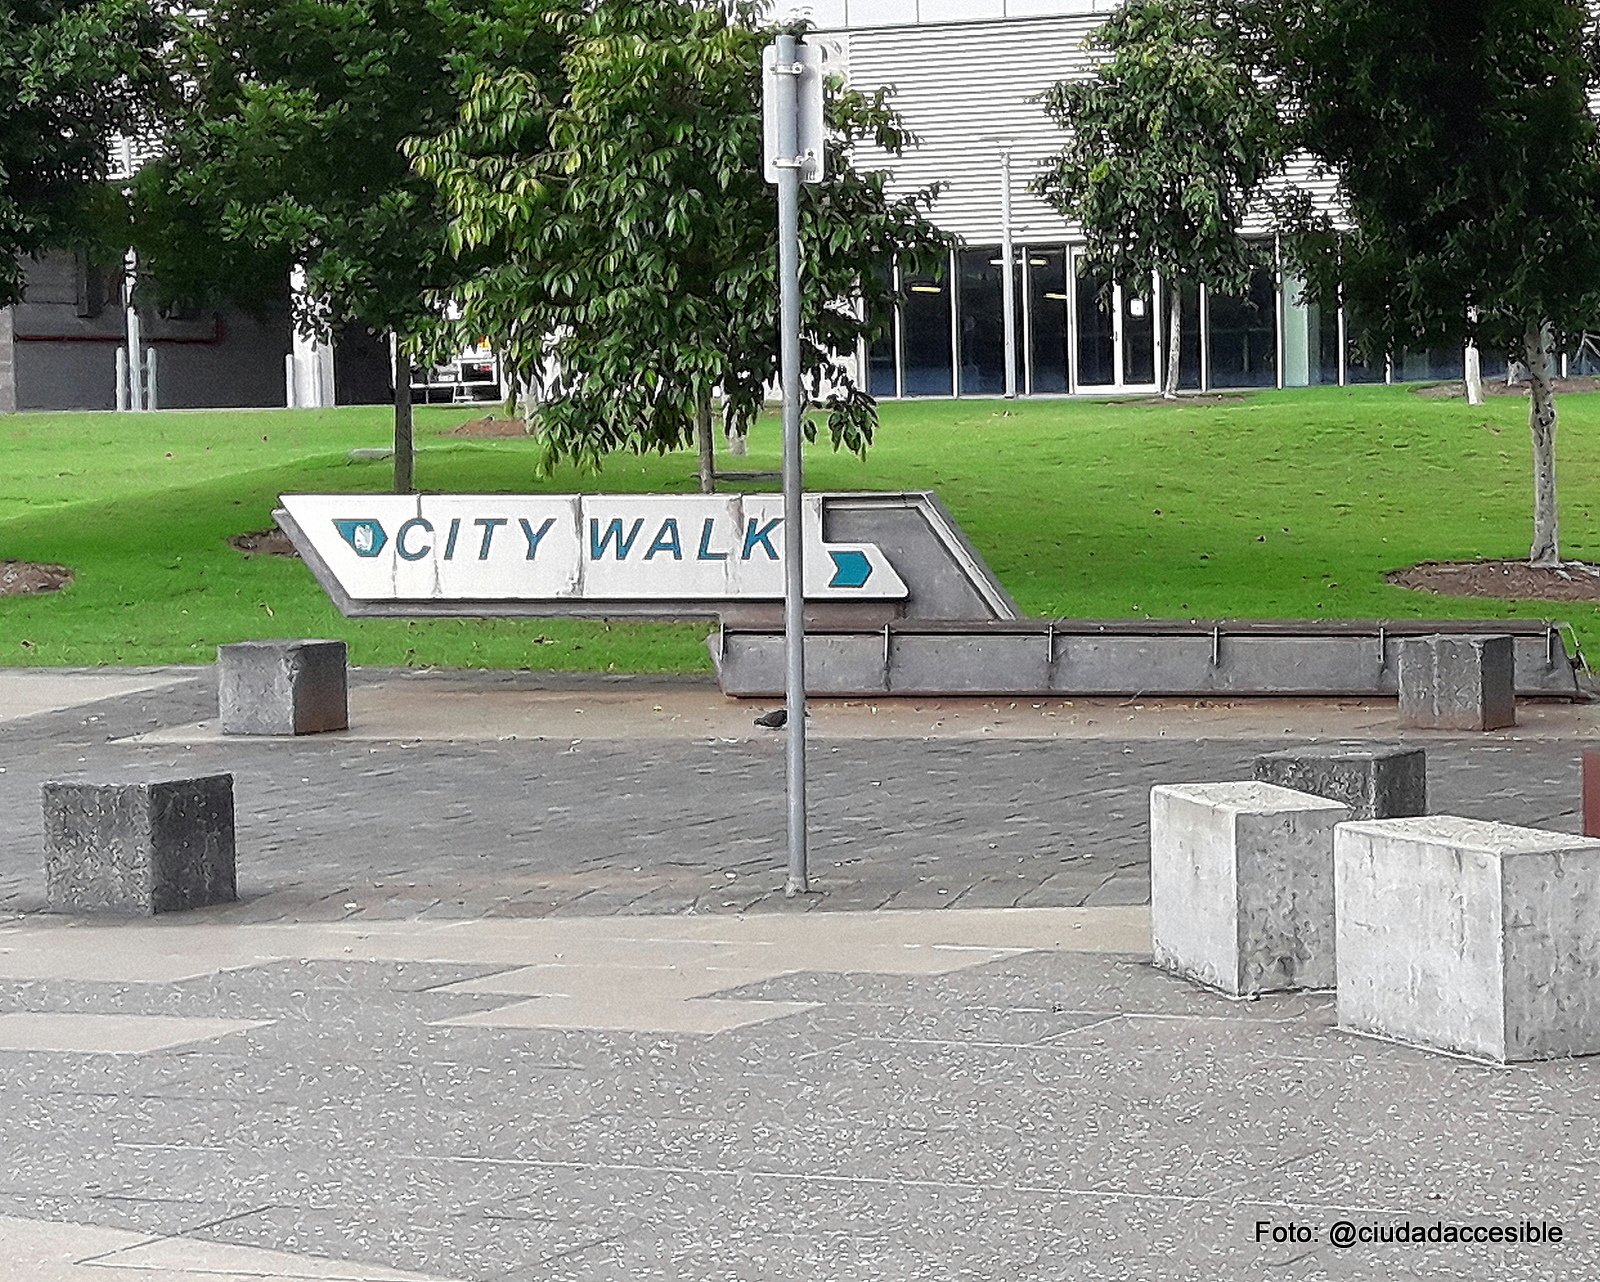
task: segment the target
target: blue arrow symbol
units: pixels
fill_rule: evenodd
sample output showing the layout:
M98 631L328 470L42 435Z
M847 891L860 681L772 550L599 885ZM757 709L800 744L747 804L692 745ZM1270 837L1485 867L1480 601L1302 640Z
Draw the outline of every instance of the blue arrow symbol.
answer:
M872 566L868 557L860 550L830 550L829 555L833 560L835 571L829 583L829 588L862 588L872 575Z
M343 520L337 519L332 522L341 536L358 556L369 558L378 556L386 545L388 537L381 524L374 520Z

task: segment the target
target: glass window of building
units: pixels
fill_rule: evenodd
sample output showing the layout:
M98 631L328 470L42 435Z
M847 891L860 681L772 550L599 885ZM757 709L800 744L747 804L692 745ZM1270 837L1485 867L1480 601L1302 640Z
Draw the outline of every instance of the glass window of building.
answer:
M1327 306L1306 292L1303 282L1289 276L1284 283L1284 386L1292 387L1337 384L1339 380L1339 321L1337 304Z
M1408 348L1399 353L1394 362L1393 378L1396 382L1461 380L1464 376L1464 348L1458 344L1441 344L1422 348Z
M948 272L935 271L910 276L902 282L904 300L901 307L903 368L903 394L907 396L948 396L954 393L952 350L952 305Z
M1067 254L1065 249L1031 247L1026 252L1026 275L1030 329L1029 360L1031 372L1031 390L1036 393L1065 393L1069 388L1069 353L1070 331L1068 315L1070 296L1067 290Z
M1260 268L1253 273L1248 291L1243 296L1231 297L1208 293L1208 322L1209 386L1222 388L1275 386L1277 381L1277 296L1275 274L1270 268Z
M868 345L868 392L879 399L898 395L896 348L896 308L890 306L881 315L875 314L869 317L874 327L874 333ZM876 284L879 289L886 289L892 284L893 268L886 263L875 272Z
M1361 342L1362 320L1360 310L1348 304L1345 309L1346 353L1346 382L1350 384L1369 384L1386 382L1386 360L1366 351Z
M1505 353L1494 349L1480 347L1480 376L1486 380L1504 380L1508 372L1508 360ZM1596 372L1600 372L1600 363L1595 363L1592 368Z
M1153 280L1122 282L1119 293L1121 310L1123 383L1130 386L1153 385L1156 380L1155 358L1156 346L1155 331L1158 311Z
M958 254L959 350L960 354L959 393L965 396L1000 395L1005 391L1005 330L1003 300L1003 261L999 246L965 249Z
M1082 259L1075 255L1076 375L1075 388L1090 388L1114 385L1116 381L1115 345L1115 300L1110 282L1104 275L1091 271Z
M1202 342L1201 333L1200 290L1197 283L1183 278L1176 286L1181 292L1179 350L1179 388L1196 389L1200 388ZM1167 345L1170 341L1170 291L1175 287L1170 281L1163 281L1160 292L1157 322L1162 351L1159 367L1156 371L1157 382L1164 386L1166 377Z

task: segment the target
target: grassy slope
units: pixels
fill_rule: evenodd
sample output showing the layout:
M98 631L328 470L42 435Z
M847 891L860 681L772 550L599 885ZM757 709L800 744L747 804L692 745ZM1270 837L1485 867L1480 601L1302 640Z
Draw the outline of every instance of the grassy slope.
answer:
M866 463L817 449L809 457L811 488L937 489L1026 611L1074 616L1261 617L1547 614L1572 620L1586 638L1600 638L1600 608L1522 605L1423 597L1384 585L1383 572L1418 560L1520 556L1526 549L1530 497L1525 403L1503 398L1480 410L1381 388L1269 394L1222 404L1164 405L987 401L885 405L879 443ZM278 635L344 635L357 662L645 671L704 670L703 627L564 623L348 621L338 617L300 564L237 555L225 537L266 526L275 495L287 491L382 491L389 480L386 464L346 464L349 447L384 443L386 414L381 410L205 414L20 416L0 421L0 557L65 562L79 573L65 594L0 601L0 664L204 662L219 641ZM598 480L567 473L536 483L527 441L450 441L438 433L467 413L437 408L420 412L420 484L433 490L690 490L694 460L688 455L614 460ZM1566 555L1596 557L1595 505L1600 502L1600 395L1564 399L1561 456ZM776 467L776 430L758 431L749 466Z

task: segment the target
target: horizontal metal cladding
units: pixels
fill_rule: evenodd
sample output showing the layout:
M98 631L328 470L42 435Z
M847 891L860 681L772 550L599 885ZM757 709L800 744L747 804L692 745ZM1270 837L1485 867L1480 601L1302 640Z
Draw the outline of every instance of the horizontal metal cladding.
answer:
M901 193L936 183L948 184L933 209L938 224L970 241L998 240L1001 226L1000 139L1012 145L1012 233L1020 238L1067 237L1073 230L1026 186L1060 144L1062 135L1034 99L1062 77L1088 75L1096 59L1084 42L1104 17L1086 14L1067 17L855 31L848 36L849 77L859 88L892 87L894 103L919 145L883 166L894 173L894 189Z
M1101 57L1086 44L1106 15L1086 13L1067 16L897 27L829 33L844 49L851 83L867 91L882 86L893 88L893 103L919 143L900 158L863 155L859 163L892 172L891 190L899 195L940 182L947 186L932 209L936 223L975 244L1001 239L1001 144L1008 144L1011 153L1012 235L1020 241L1072 239L1079 231L1029 190L1029 185L1060 147L1064 136L1036 100L1058 80L1089 76ZM1336 182L1302 161L1291 167L1290 179L1328 209L1337 208ZM1271 222L1263 210L1245 230L1260 233L1270 230Z

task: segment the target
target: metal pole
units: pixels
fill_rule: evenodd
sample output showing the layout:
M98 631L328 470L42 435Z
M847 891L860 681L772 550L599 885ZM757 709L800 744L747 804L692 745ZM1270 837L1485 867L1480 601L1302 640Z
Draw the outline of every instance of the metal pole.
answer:
M1011 154L1009 145L1002 145L1000 152L1001 175L1002 291L1004 353L1004 396L1009 399L1017 396L1017 337L1015 321L1015 255L1012 231L1011 194Z
M783 490L785 569L786 748L788 865L785 892L788 897L808 892L805 712L803 474L801 419L799 241L798 204L800 177L798 166L798 84L795 37L783 34L776 38L775 92L778 153L778 226L783 427Z
M141 346L142 342L140 320L134 301L137 272L137 260L134 251L130 249L126 254L125 275L125 292L128 380L128 410L137 412L143 410L144 404L142 381Z

